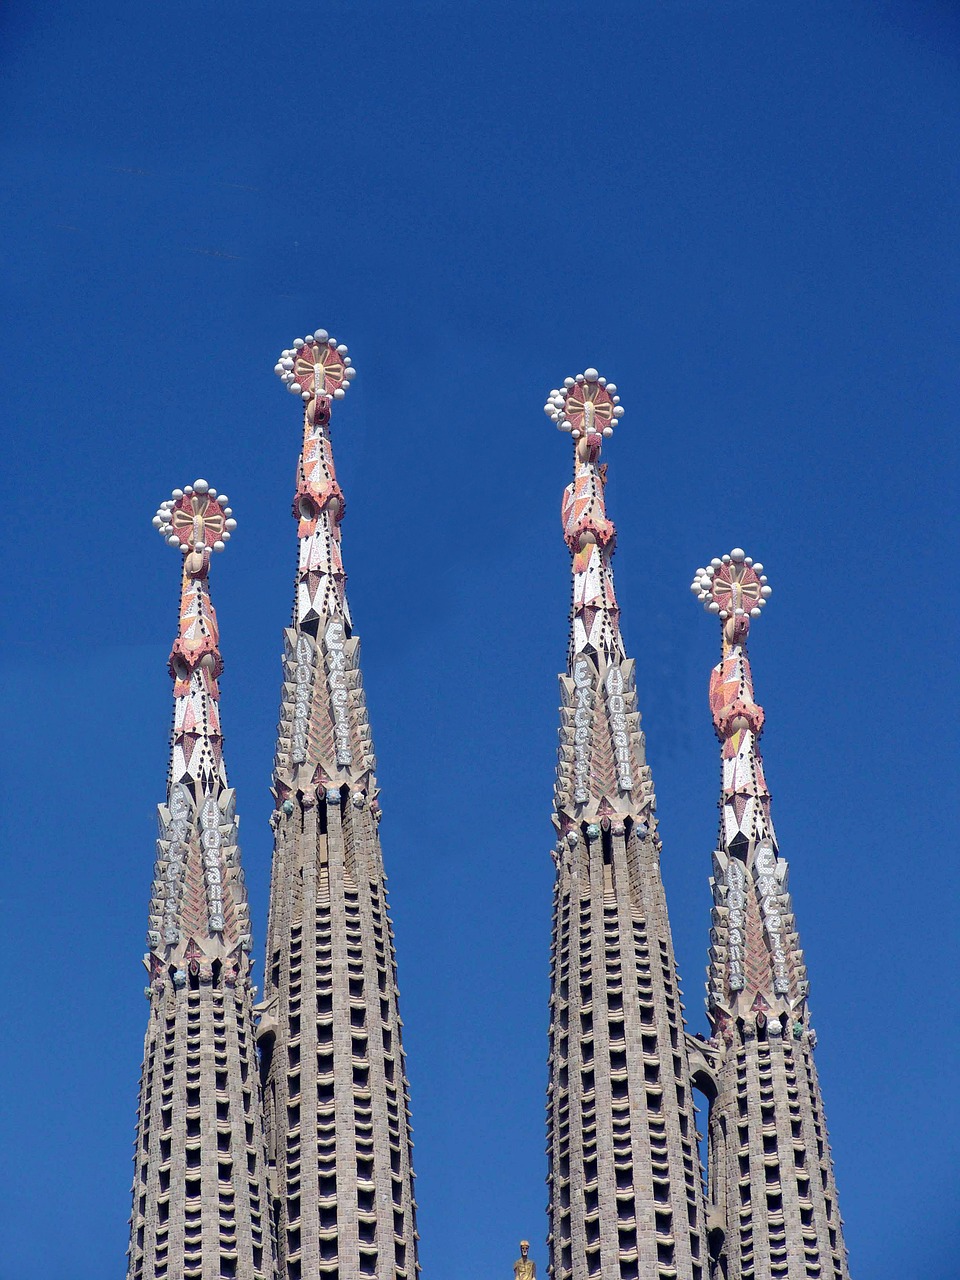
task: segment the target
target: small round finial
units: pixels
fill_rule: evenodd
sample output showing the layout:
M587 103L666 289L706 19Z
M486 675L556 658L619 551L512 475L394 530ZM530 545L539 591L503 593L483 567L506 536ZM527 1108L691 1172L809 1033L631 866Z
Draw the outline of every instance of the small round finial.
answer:
M227 516L226 499L223 494L218 498L215 490L202 478L181 489L175 489L171 498L162 502L151 522L167 544L181 552L187 574L193 577L204 575L212 551L222 551L236 527L236 520Z
M295 339L292 349L284 350L274 367L274 371L291 393L299 396L307 403L319 394L341 399L356 373L346 345L338 342L323 329L317 329L313 335Z
M742 620L741 625L748 625L747 618L757 618L772 592L761 563L755 562L740 548L734 548L731 552L713 560L704 568L697 569L690 587L691 591L708 612L718 615L725 624L728 619Z
M597 370L591 367L575 377L565 377L562 387L551 390L544 406L544 412L552 419L559 430L571 433L576 441L585 436L609 437L623 412L616 386L600 376Z

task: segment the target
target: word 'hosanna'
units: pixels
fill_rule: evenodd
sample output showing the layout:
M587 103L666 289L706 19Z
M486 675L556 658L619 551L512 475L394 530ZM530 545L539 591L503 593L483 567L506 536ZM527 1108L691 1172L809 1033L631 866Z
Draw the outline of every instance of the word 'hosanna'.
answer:
M170 655L174 721L147 933L148 1015L137 1126L127 1280L416 1280L419 1269L410 1118L393 939L378 830L381 815L375 758L340 549L344 500L334 468L330 414L356 374L346 347L321 329L283 352L274 370L304 409L294 505L299 553L291 625L285 629L280 718L273 769L274 843L263 999L251 982L253 942L238 840L236 797L227 780L220 716L221 641L210 593L210 565L237 527L227 498L201 478L162 503L153 524L181 557L179 629ZM707 1002L710 1038L687 1033L662 880L654 784L645 754L634 662L624 650L612 566L616 529L606 512L601 448L623 413L616 387L589 368L551 392L544 410L573 441L573 479L562 496L563 533L572 558L573 603L566 672L560 677L560 743L553 818L556 829L548 1080L548 1274L565 1280L849 1280L810 1021L807 981L759 748L765 713L755 700L746 640L771 591L761 566L737 548L696 571L691 590L721 624L721 657L711 676L709 702L721 752L720 828L713 863ZM707 1171L699 1163L694 1090L709 1102ZM537 1269L524 1240L514 1276L533 1280Z

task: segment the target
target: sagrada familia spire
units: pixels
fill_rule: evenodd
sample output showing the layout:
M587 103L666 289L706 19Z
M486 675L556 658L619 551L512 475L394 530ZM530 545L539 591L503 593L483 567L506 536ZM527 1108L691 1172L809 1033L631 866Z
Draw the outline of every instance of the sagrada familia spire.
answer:
M173 645L174 724L148 931L149 1015L141 1080L127 1280L416 1280L419 1272L408 1089L401 1038L396 964L378 830L380 811L375 761L340 549L344 502L331 454L331 412L356 372L344 346L320 329L282 353L275 371L303 407L303 437L294 502L299 552L292 623L284 635L283 683L273 779L274 844L264 998L254 1006L250 920L219 726L219 631L209 592L209 565L236 528L227 498L199 479L162 504L153 524L182 557L179 633ZM555 850L548 1087L549 1270L553 1280L850 1280L807 1005L808 984L759 750L764 710L755 702L746 640L771 591L761 566L737 549L697 570L691 589L722 625L722 655L710 681L710 704L722 754L721 821L711 883L714 897L707 1002L712 1038L687 1035L661 873L655 796L637 704L635 662L626 656L611 565L617 530L606 514L601 447L623 413L616 387L589 368L551 393L544 410L574 442L574 476L561 503L564 536L572 558L572 610L554 801ZM710 1099L707 1195L699 1159L694 1087ZM536 1280L524 1240L515 1280Z
M711 1224L716 1230L717 1275L729 1280L850 1280L824 1112L813 1054L816 1038L810 1023L807 974L795 927L786 860L779 855L758 741L764 727L764 710L755 702L747 644L751 620L758 617L771 591L762 567L737 548L697 571L690 589L721 622L722 655L710 679L710 705L722 755L721 819L711 883L714 895L707 1002L708 1015L720 1053L716 1066L717 1096L711 1108L708 1139Z
M285 632L284 678L274 773L275 843L270 900L265 988L259 1031L281 1280L416 1280L418 1261L408 1096L401 1036L395 955L378 831L380 815L373 748L359 663L359 648L346 599L340 528L345 502L335 474L330 431L331 405L343 396L355 372L345 346L321 330L283 352L275 370L303 406L303 438L293 510L298 523L299 557L292 624Z
M210 552L222 551L235 526L227 498L198 479L162 504L153 522L166 541L182 553L179 632L169 657L174 684L174 721L166 801L159 809L160 834L150 909L147 955L149 1013L140 1089L127 1280L273 1280L274 1271L250 973L251 932L238 840L234 793L228 784L222 749L218 681L222 668L217 622L209 592Z
M550 1006L548 1113L549 1256L553 1280L706 1280L708 1261L702 1184L683 1009L660 870L655 795L638 713L634 662L624 652L611 562L616 536L604 504L605 468L599 462L602 442L622 413L615 387L590 368L551 393L544 410L574 441L574 480L563 495L562 522L573 568L573 601L567 673L561 677L561 729L554 820L557 830Z

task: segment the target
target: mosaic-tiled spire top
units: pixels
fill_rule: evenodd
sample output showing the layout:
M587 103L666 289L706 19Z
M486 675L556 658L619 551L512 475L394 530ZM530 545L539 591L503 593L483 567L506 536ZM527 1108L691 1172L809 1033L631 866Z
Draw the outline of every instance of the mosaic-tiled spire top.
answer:
M359 668L359 644L352 634L341 549L341 526L345 505L343 493L337 481L331 442L331 410L334 401L342 399L356 371L344 345L320 329L311 337L295 340L274 368L291 393L303 399L303 445L298 464L293 513L298 522L299 554L293 621L285 636L286 687L275 775L278 792L285 796L304 788L347 786L375 797L374 757Z
M614 425L623 413L616 386L607 382L594 368L565 380L564 388L552 391L544 408L560 430L570 433L574 442L574 479L564 492L561 514L565 539L573 559L573 605L570 641L570 663L581 652L609 661L625 658L619 631L619 614L613 582L612 557L615 547L616 527L607 517L604 496L606 467L599 464L603 438L613 436Z
M772 591L762 570L737 547L732 552L713 561L706 569L698 570L691 587L708 612L715 614L722 623L722 659L711 675L709 699L716 733L722 745L723 773L723 799L721 805L721 843L734 849L764 839L775 840L770 812L770 796L766 788L758 742L763 728L764 712L754 701L752 673L746 647L751 618L758 618Z
M218 680L223 668L216 615L210 596L209 571L213 552L222 551L236 525L227 499L201 478L163 502L152 522L166 542L182 555L179 626L168 664L174 683L174 717L166 802L159 810L160 836L148 942L158 970L175 960L186 961L188 950L214 958L249 947L249 915L239 860L234 792L229 788L223 756Z
M772 591L761 566L737 548L697 572L690 587L707 610L721 621L722 655L711 675L709 698L715 731L721 744L722 778L719 837L714 879L716 944L712 947L707 1005L715 1022L752 1010L786 1012L802 1007L807 991L806 973L796 933L787 884L787 862L779 857L759 742L765 714L755 699L747 643L751 620L758 618Z
M293 514L298 521L300 551L294 621L296 626L316 636L322 619L341 618L349 631L350 619L344 593L345 576L340 553L340 525L344 511L344 496L337 482L330 438L331 407L334 400L342 399L355 372L345 347L321 329L312 338L296 339L292 348L283 352L274 370L292 393L304 401L303 446L298 465Z
M564 492L561 513L564 537L572 557L572 606L567 675L561 678L563 704L555 804L561 836L567 836L581 820L598 821L614 817L649 815L654 804L637 712L634 662L626 657L619 626L620 612L615 593L612 561L617 531L605 507L606 467L599 462L604 437L609 438L623 412L616 386L590 368L551 392L544 408L560 430L571 435L574 445L574 479Z
M175 491L161 506L152 522L166 542L183 555L179 631L172 648L168 667L174 682L175 714L168 789L180 783L188 788L197 803L213 790L226 787L219 716L219 677L223 668L216 615L210 598L209 573L212 551L222 551L236 524L226 498L202 480Z

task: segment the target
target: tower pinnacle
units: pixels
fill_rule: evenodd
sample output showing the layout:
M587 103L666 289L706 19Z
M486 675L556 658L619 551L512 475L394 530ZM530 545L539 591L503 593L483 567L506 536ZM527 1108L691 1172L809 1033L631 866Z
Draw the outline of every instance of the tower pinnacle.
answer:
M660 867L654 793L637 706L635 664L625 655L611 563L617 532L604 507L605 469L599 463L601 449L622 413L616 387L591 368L550 393L544 411L574 440L574 478L563 494L563 534L572 558L572 606L567 671L560 679L562 705L554 820L558 833L552 951L548 1119L550 1272L555 1280L639 1280L648 1277L706 1280L707 1250L687 1043Z
M218 680L223 668L216 614L209 593L209 570L213 551L222 551L236 526L227 498L200 478L162 503L152 522L166 542L182 554L179 629L170 653L169 670L174 682L174 716L166 807L161 808L161 855L166 865L162 877L158 874L151 911L152 928L148 938L155 961L162 966L174 955L183 963L190 948L211 959L242 948L249 952L251 940L247 900L239 865L233 791L228 788L220 720ZM199 822L199 848L190 849L188 835L192 821Z
M575 479L565 492L562 511L565 540L572 554L574 579L571 654L587 651L603 651L606 656L623 655L618 626L619 613L614 592L611 560L615 547L616 528L606 517L604 498L605 470L599 464L603 438L612 436L614 423L623 413L615 387L591 368L574 378L566 378L563 391L552 391L545 408L560 430L570 433L575 443Z
M626 657L619 629L620 612L615 593L612 559L616 541L616 526L607 516L605 502L606 467L598 462L604 437L609 438L623 412L616 386L591 369L565 380L563 389L551 391L544 410L574 441L574 479L564 492L561 511L564 538L572 556L572 604L567 676L560 679L565 704L561 726L561 744L555 798L558 824L563 837L578 818L638 815L641 808L652 810L652 786L648 797L649 772L645 767L636 701L634 663Z
M779 1276L789 1280L829 1274L833 1280L849 1280L821 1094L813 1058L816 1039L810 1023L807 975L788 888L788 867L779 853L759 743L764 725L764 709L756 702L746 645L751 626L772 593L762 566L736 548L696 571L690 590L721 623L721 660L711 674L709 698L714 727L721 746L722 773L719 835L711 882L714 898L706 1007L715 1038L717 1096L710 1111L708 1185L718 1274L739 1278Z
M763 1021L776 1004L786 1016L794 1002L802 1007L808 986L786 893L786 863L777 861L777 847L759 742L764 723L764 710L754 699L752 672L746 649L751 620L758 618L772 592L762 568L738 547L696 572L691 588L706 610L718 617L722 625L722 659L711 675L709 698L714 727L722 747L722 793L718 858L726 860L714 889L718 896L715 926L729 935L723 966L718 950L711 963L708 1008L716 1031L729 1028L729 1017L759 1011ZM749 871L755 869L758 879L754 895L749 895Z
M404 1066L393 941L378 833L379 809L373 749L359 663L359 641L353 634L340 549L344 499L336 478L330 435L331 410L356 373L344 346L320 329L282 353L274 371L303 403L303 434L293 511L298 523L299 556L292 623L284 637L284 676L274 773L274 853L268 936L268 963L260 1029L268 1140L275 1171L275 1211L281 1280L415 1280L418 1269L408 1091Z
M298 464L293 513L298 522L299 555L293 626L286 634L288 670L292 678L293 714L279 742L275 770L275 784L285 795L303 785L336 787L344 784L375 799L374 759L358 666L359 646L354 638L345 589L340 527L346 506L336 475L330 436L332 402L342 399L356 372L345 346L320 329L311 337L296 340L282 355L274 369L289 390L303 399L303 444ZM315 688L318 679L325 684L328 696L316 704Z
M153 521L163 539L182 554L179 626L169 659L175 705L166 801L159 809L159 836L145 957L150 1005L140 1091L127 1280L218 1279L229 1275L274 1280L274 1250L270 1229L262 1103L256 1072L249 912L240 857L234 791L227 785L219 707L222 664L216 615L208 591L212 552L223 550L236 524L226 497L198 479L162 503Z

